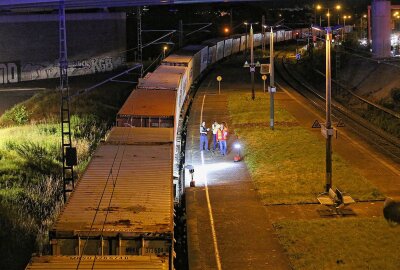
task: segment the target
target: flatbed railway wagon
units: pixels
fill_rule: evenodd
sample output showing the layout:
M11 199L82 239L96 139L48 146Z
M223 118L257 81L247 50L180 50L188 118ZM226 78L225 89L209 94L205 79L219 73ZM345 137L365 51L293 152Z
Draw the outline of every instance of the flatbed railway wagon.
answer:
M106 270L112 269L127 270L168 270L169 266L168 261L156 256L148 257L150 256L77 256L44 256L40 257L33 257L27 266L25 270L70 270L83 269Z
M49 235L53 256L134 256L157 257L168 262L169 269L173 269L174 244L172 167L173 163L173 128L136 128L114 127L105 142L101 144L95 152L89 164L51 230Z

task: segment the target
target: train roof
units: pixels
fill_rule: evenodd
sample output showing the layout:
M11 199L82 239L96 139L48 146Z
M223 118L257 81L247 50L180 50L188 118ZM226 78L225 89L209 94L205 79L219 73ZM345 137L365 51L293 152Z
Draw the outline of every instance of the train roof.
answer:
M212 39L207 40L203 42L202 43L202 44L207 46L208 45L216 45L218 42L225 41L226 38L214 38Z
M168 260L154 256L125 256L82 256L82 258L79 262L80 256L49 256L33 257L27 266L25 270L49 270L54 269L73 270L77 269L79 263L79 270L80 269L94 269L101 270L105 269L148 270L168 270Z
M174 53L165 58L162 62L162 64L167 65L168 63L181 64L187 64L191 62L193 58L193 54L186 54L182 53L180 54Z
M168 73L179 74L183 74L187 71L187 67L181 66L175 66L165 65L161 65L157 67L157 69L152 73L157 74L163 74Z
M137 89L132 92L123 105L117 115L143 116L148 117L172 117L175 115L176 103L176 91L170 90L157 90Z
M135 128L117 127L113 127L106 140L106 143L113 144L154 144L173 143L174 137L173 128L157 128L153 129L136 127Z
M184 47L180 50L179 49L178 54L181 53L187 53L185 52L189 53L187 54L192 53L193 55L200 51L206 47L208 46L199 44L197 45L188 45Z
M80 236L88 236L95 237L100 235L114 237L118 235L133 237L143 235L167 238L173 236L173 197L172 193L173 153L173 142L168 144L140 145L124 145L102 144L96 150L82 177L78 182L68 201L51 230L52 238L58 238Z
M157 72L151 72L147 73L145 77L141 79L139 79L139 82L137 88L140 89L150 89L171 90L178 90L178 89L180 85L182 76L181 73L171 71L170 74L166 75L161 74Z

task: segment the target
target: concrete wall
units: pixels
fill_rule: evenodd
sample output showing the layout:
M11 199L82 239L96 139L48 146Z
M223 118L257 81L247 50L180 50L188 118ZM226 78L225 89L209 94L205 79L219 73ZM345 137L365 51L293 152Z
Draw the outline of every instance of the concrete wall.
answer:
M391 42L390 38L391 34L391 5L390 1L382 0L373 0L371 8L372 14L372 48L374 57L379 58L391 57Z
M47 14L45 15L32 15L0 16L0 84L59 77L59 67L58 63L59 53L59 45L58 14ZM81 14L67 14L67 39L69 67L68 75L72 76L90 74L101 72L110 71L124 65L126 61L126 19L125 13L83 13ZM74 68L78 65L85 68Z

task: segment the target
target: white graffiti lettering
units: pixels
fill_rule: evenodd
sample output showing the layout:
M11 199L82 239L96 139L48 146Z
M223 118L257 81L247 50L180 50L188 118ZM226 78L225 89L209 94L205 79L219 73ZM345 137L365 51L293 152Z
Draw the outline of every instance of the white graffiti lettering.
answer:
M117 57L103 57L93 58L81 60L73 60L68 63L68 76L78 76L91 74L103 72L108 72L120 67L126 64L126 60L125 57L119 56ZM60 73L58 61L53 63L26 63L22 65L21 72L21 77L20 81L25 81L58 78ZM1 82L1 65L0 67L0 84Z
M18 70L18 65L15 63L0 63L0 84L16 83L17 82L20 80Z

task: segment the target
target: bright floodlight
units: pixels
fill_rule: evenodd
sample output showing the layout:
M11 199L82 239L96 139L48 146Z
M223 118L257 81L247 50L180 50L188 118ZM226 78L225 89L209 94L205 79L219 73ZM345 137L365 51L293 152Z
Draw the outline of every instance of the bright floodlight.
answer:
M235 149L240 149L241 147L242 146L238 143L235 143L234 146Z
M317 7L317 10L319 10L323 7L321 5L317 5L316 9Z

